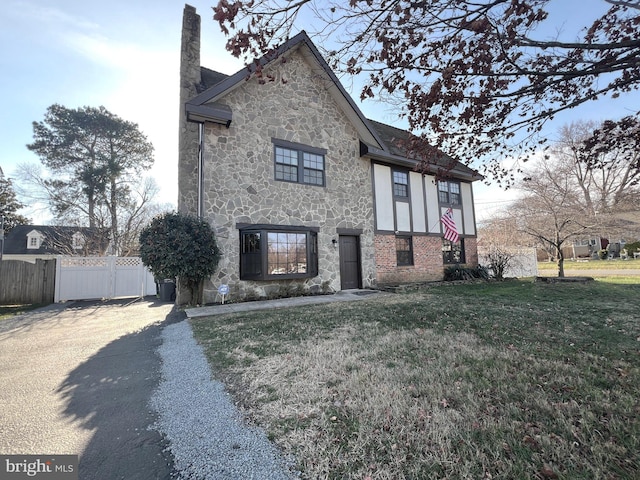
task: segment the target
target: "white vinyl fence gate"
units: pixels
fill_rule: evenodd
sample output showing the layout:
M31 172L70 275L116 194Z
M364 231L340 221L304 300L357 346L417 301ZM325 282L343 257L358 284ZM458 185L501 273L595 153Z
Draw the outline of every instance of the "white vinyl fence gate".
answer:
M58 256L56 263L56 275L54 301L59 302L70 300L97 299L110 299L120 297L137 297L156 294L156 288L153 276L143 264L139 257L72 257Z

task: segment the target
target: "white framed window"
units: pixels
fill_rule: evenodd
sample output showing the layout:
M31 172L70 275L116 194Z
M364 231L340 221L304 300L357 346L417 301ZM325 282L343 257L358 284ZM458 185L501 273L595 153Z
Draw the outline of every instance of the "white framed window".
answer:
M35 230L34 230L27 234L27 249L39 249L41 246L43 239L43 235L39 232Z

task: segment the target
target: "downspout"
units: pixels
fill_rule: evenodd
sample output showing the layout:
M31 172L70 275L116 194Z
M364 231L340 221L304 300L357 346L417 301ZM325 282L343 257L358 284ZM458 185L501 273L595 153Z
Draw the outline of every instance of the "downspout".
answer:
M202 218L204 214L204 162L204 123L198 123L198 183L197 187L198 191L198 197L197 214L198 218Z

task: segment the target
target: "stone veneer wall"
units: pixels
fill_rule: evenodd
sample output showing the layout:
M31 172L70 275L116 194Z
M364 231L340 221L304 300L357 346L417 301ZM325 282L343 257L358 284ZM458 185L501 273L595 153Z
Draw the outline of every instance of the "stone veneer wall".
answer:
M245 82L217 101L229 105L233 112L233 120L230 127L207 123L205 128L204 165L204 215L214 227L223 256L217 272L205 286L205 302L215 301L217 285L229 284L232 298L262 297L280 289L302 284L306 288L323 286L331 290L340 290L339 250L331 242L338 238L337 229L362 229L360 237L363 287L375 285L375 265L373 239L373 201L370 161L360 158L357 132L339 108L325 87L327 80L321 75L315 74L299 51L287 53L285 62L278 60L275 64L277 71L272 68L266 69L264 75L275 75L275 81L261 85L255 77ZM239 237L237 223L318 226L319 276L309 279L261 282L241 281L239 277ZM326 186L322 187L274 181L274 149L272 137L328 150L325 159Z
M198 214L198 173L199 127L197 123L187 122L185 111L185 103L198 94L196 85L201 83L200 62L200 30L201 20L194 7L185 4L183 15L180 66L179 144L178 163L178 208L180 212L194 215Z
M375 239L377 280L378 284L394 284L442 280L444 269L442 257L442 237L426 236L412 236L414 266L397 266L396 247L396 240L394 235L388 235L376 234Z

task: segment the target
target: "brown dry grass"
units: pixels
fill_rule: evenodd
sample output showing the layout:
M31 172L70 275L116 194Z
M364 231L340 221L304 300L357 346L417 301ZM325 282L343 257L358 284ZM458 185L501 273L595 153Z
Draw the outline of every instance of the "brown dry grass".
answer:
M599 296L615 293L619 301L634 302L634 286L549 286L513 285L446 287L424 294L398 295L365 302L231 316L193 321L195 333L206 347L215 370L255 420L285 452L296 455L303 478L361 479L484 478L637 478L640 446L640 391L638 303L596 302Z
M400 478L404 476L420 476L425 465L459 463L455 453L456 434L475 422L480 429L481 406L475 399L470 385L464 381L462 370L451 371L460 356L472 361L491 357L507 360L511 354L482 346L470 335L443 336L424 329L380 335L375 324L362 324L360 329L353 326L337 329L331 338L305 342L292 352L258 360L244 371L242 378L258 408L253 412L260 423L265 425L280 445L287 451L296 451L304 463L300 466L310 478L318 478L331 472L333 477L367 474L380 478ZM402 353L408 350L420 353L408 358Z

